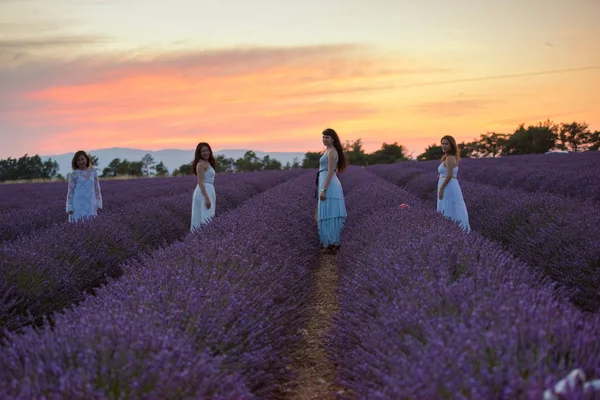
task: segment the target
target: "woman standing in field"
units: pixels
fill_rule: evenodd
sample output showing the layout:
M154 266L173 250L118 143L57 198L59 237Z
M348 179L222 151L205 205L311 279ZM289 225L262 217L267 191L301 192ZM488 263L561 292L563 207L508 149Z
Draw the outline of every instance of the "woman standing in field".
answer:
M451 136L444 136L441 140L441 146L444 153L441 164L438 168L438 188L437 211L456 222L460 223L461 228L469 232L471 229L469 223L468 215L461 188L457 180L458 166L460 162L460 156L455 139Z
M336 175L336 171L342 172L346 166L346 159L342 149L341 143L337 133L332 129L326 129L322 134L322 140L327 149L319 160L319 170L317 176L317 187L319 190L317 211L318 229L322 249L327 254L335 254L340 247L340 235L347 215L346 211L343 191L341 183Z
M197 145L194 159L192 163L193 172L197 177L197 184L193 194L191 221L191 226L190 230L193 231L202 225L208 223L213 218L215 214L216 194L214 184L216 161L213 155L211 147L208 143L202 142Z
M69 222L79 221L82 218L92 217L97 215L97 210L102 208L102 199L98 175L92 164L91 158L85 152L81 150L76 152L72 160L72 171L68 177L68 189L66 206Z

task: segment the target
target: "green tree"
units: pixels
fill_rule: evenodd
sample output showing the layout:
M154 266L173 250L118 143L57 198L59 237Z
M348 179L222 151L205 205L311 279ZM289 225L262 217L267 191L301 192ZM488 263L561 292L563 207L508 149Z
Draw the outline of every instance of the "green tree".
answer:
M306 152L304 158L302 162L302 168L307 169L315 169L319 168L319 160L320 158L323 154L323 152Z
M235 161L235 166L237 171L243 172L247 172L260 171L263 166L262 161L259 159L254 151L249 150L245 153L243 157Z
M131 176L144 176L143 167L143 161L131 162L125 159L121 161L119 158L115 158L104 168L101 176L104 177Z
M495 157L501 155L503 150L506 146L508 142L510 136L506 134L499 133L493 132L487 132L486 134L482 134L477 142L476 152L483 156L490 157L488 156Z
M108 165L108 166L103 169L101 176L104 177L115 177L118 175L119 171L119 167L122 161L118 158L114 158Z
M138 177L146 175L143 170L144 166L143 161L132 161L124 160L119 171L119 175L132 176Z
M444 153L440 145L432 144L425 149L424 153L420 154L417 158L417 160L421 161L430 160L440 160Z
M369 155L364 152L362 140L363 139L359 138L353 142L348 140L342 145L342 147L347 159L347 163L350 165L366 166L369 162Z
M90 153L88 153L89 158L90 157L92 165L95 168L97 168L99 164L99 158L97 156L93 155Z
M216 171L217 172L232 172L233 170L234 165L235 161L233 158L228 158L221 154L220 154L215 157L217 166Z
M143 175L147 176L151 176L154 172L156 169L156 162L153 157L149 152L148 154L144 155L142 159L141 159Z
M587 138L586 143L588 146L588 150L591 150L596 151L600 150L600 131L596 130L588 136L588 140Z
M392 144L383 143L381 149L377 150L371 154L367 156L368 164L389 164L409 160L405 153L405 148L401 145L396 142Z
M42 174L41 174L43 179L51 179L57 175L59 168L59 166L57 162L50 159L48 159L43 163Z
M155 167L156 175L161 177L168 176L169 173L167 168L161 160Z
M192 165L193 164L189 163L181 165L177 170L176 168L173 172L173 176L178 176L193 175L193 170Z
M15 180L51 179L57 175L59 167L57 162L50 159L43 161L37 154L33 156L29 156L26 154L18 159L9 158L5 160L0 160L0 181Z
M558 142L556 146L558 149L576 152L585 150L587 146L591 133L589 129L589 125L586 123L570 122L572 123L561 123L558 132Z
M281 162L275 159L271 159L269 155L267 155L263 157L262 164L262 169L265 170L279 170L283 167L282 166Z
M557 125L548 120L535 126L532 125L526 128L521 124L510 137L502 151L502 155L512 155L535 154L544 153L554 148L558 137L558 129Z
M459 143L458 146L460 150L460 154L461 158L469 158L476 157L478 154L478 144L476 141L467 142L467 143L463 142Z

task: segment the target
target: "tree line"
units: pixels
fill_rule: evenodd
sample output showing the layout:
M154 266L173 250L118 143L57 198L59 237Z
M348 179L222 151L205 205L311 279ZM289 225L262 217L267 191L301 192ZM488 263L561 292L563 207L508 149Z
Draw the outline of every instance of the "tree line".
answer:
M277 170L295 168L301 167L298 159L294 159L293 163L287 162L284 166L278 159L273 159L267 155L262 158L259 158L254 151L250 150L244 154L244 156L235 160L232 158L228 158L221 154L216 156L215 158L217 166L215 171L218 173L229 172L250 172L268 170ZM173 171L173 176L188 175L193 174L191 162L182 165Z
M345 141L342 145L343 150L347 160L348 164L352 165L365 166L376 164L388 164L405 161L410 159L406 152L405 147L395 142L391 144L383 143L381 148L371 153L366 153L363 148L363 143L361 138L354 141ZM311 169L319 167L319 160L324 152L306 152L302 164L302 168L306 168Z
M459 144L462 158L492 157L531 154L539 154L557 150L562 151L579 152L588 150L595 151L600 150L600 131L591 131L588 124L584 122L557 123L547 120L536 125L527 126L520 124L513 133L488 132L470 142L463 142ZM440 159L443 154L440 144L431 144L423 153L418 156L416 160L427 160Z
M58 173L59 167L57 161L50 159L43 162L39 155L29 156L25 153L24 157L17 158L0 159L0 182L27 180L53 180L64 181L66 177ZM156 163L151 154L147 154L139 161L129 161L126 159L122 160L115 158L102 170L101 177L107 177L130 176L138 177L149 176L168 176L168 171L163 162ZM98 165L99 160L97 156L88 153L94 167Z
M102 171L100 176L105 178L110 177L128 176L137 177L148 177L152 176L163 177L169 175L169 171L162 161L157 163L152 155L148 153L142 157L142 159L138 161L130 161L126 159L114 158ZM92 165L98 165L98 159L92 156Z
M17 158L0 159L0 182L26 180L45 179L49 180L57 177L59 166L57 162L50 159L43 162L39 155L29 156L26 153L23 157Z
M600 131L591 131L586 122L557 123L547 120L534 125L521 124L511 133L486 132L470 142L458 143L462 158L491 157L545 153L554 150L577 152L589 150L594 151L600 150ZM266 156L259 158L254 151L250 150L236 160L220 155L216 156L217 172L247 172L296 168L318 168L322 152L306 152L301 163L298 159L284 165L278 160ZM58 162L51 160L43 161L38 155L30 156L26 154L22 158L0 160L0 182L10 181L44 179L51 180L65 180L58 172ZM342 145L349 164L363 166L401 162L413 159L407 153L405 147L397 143L383 143L380 149L370 153L364 152L362 139L347 141ZM101 177L135 176L133 177L170 176L169 172L162 161L157 163L151 154L147 154L138 161L115 158L102 170ZM423 153L417 156L415 160L438 160L444 155L439 144L430 144ZM191 161L175 169L171 176L192 175ZM99 158L89 153L94 166L98 165Z

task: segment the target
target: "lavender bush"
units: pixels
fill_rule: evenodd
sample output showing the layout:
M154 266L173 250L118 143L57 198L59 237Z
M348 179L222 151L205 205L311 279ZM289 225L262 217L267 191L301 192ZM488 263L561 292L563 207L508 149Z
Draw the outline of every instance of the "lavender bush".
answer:
M181 177L157 178L149 179L145 178L121 180L101 180L101 189L111 201L106 204L108 210L127 204L133 199L141 199L151 196L161 196L186 191L193 192L194 176L183 176ZM46 206L63 206L63 212L66 200L67 188L67 182L54 182L50 183L0 184L0 215L10 212L27 208L31 209L42 208Z
M189 232L191 205L191 195L184 194L133 204L111 213L107 213L94 219L71 224L58 225L0 246L0 282L11 290L12 295L0 304L0 327L12 330L20 328L24 322L39 323L42 316L81 300L84 293L101 285L109 278L118 278L122 272L122 263L150 250L182 238ZM252 173L244 174L227 184L223 183L216 187L218 215L240 205L249 198L304 172L300 170Z
M55 224L67 225L67 216L65 211L66 195L66 183L56 184L23 184L6 185L22 189L18 192L11 193L10 197L4 195L0 197L0 203L11 201L24 201L28 206L0 213L0 241L11 240L28 235L36 230L50 227ZM194 188L195 177L185 176L186 177L108 181L101 181L104 204L101 213L122 212L121 208L134 205L143 208L145 202L178 195L186 195L191 199ZM241 174L219 174L219 185L227 185L233 182L243 182L245 177ZM32 199L36 200L30 205ZM36 185L40 185L39 189Z
M585 201L558 195L540 192L536 193L471 182L461 178L464 168L459 173L459 178L467 206L471 227L489 239L502 243L512 253L568 288L573 302L586 311L596 311L600 309L600 218L600 206L597 202L590 200ZM404 168L411 172L412 181L402 182L405 189L431 203L430 207L435 209L436 193L436 175L430 172L412 174L413 168L399 164L369 168L377 175L396 183L395 174L405 176Z
M404 188L412 194L422 199L435 201L437 182L435 181L436 175L429 171L422 168L417 168L407 165L407 163L399 164L381 164L368 167L368 171L395 184Z
M127 264L123 278L103 287L76 307L56 316L54 329L46 328L37 333L28 327L24 335L10 334L0 350L0 398L98 398L121 399L157 398L166 399L192 398L237 399L266 398L286 375L285 368L298 341L297 332L306 320L310 268L318 264L318 239L312 213L308 212L314 205L312 186L314 174L305 174L255 197L179 242Z
M483 183L503 188L517 189L532 192L542 192L571 197L575 199L600 201L600 186L597 182L600 174L600 152L596 151L583 152L585 153L512 156L496 158L473 158L463 159L459 174L463 179L474 182ZM410 162L406 167L413 169L420 168L433 174L437 173L437 169L440 163L437 159L432 161Z
M501 243L513 254L529 264L542 271L554 280L568 288L571 299L584 310L594 312L600 309L600 239L600 206L594 202L575 201L562 196L547 194L529 194L514 190L491 188L487 185L468 182L462 185L465 196L469 199L469 207L471 227L487 237Z
M374 399L420 398L427 399L540 399L544 390L554 384L576 367L582 368L590 378L600 376L600 315L585 317L577 308L562 300L562 295L541 275L477 233L466 234L415 196L363 170L344 177L343 185L354 179L362 183L345 199L351 209L343 235L343 248L338 257L340 280L340 310L328 345L338 366L340 383L356 397ZM398 208L399 203L407 203L409 208Z

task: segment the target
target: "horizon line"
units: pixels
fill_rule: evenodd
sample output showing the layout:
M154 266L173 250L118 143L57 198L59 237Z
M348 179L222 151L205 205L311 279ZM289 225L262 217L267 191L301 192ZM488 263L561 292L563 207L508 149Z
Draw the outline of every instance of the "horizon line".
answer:
M109 150L129 150L146 152L150 153L154 152L169 151L195 151L194 147L190 149L171 148L167 148L156 150L150 150L138 148L128 147L111 147L107 148L99 148L91 150L85 150L87 154L92 154L96 151ZM226 151L250 151L266 153L306 153L311 151L269 151L253 149L237 148L223 148L225 149L213 150L213 153L221 152ZM41 157L63 156L65 155L74 154L77 150L75 151L57 154L37 154ZM27 154L31 157L28 152Z

